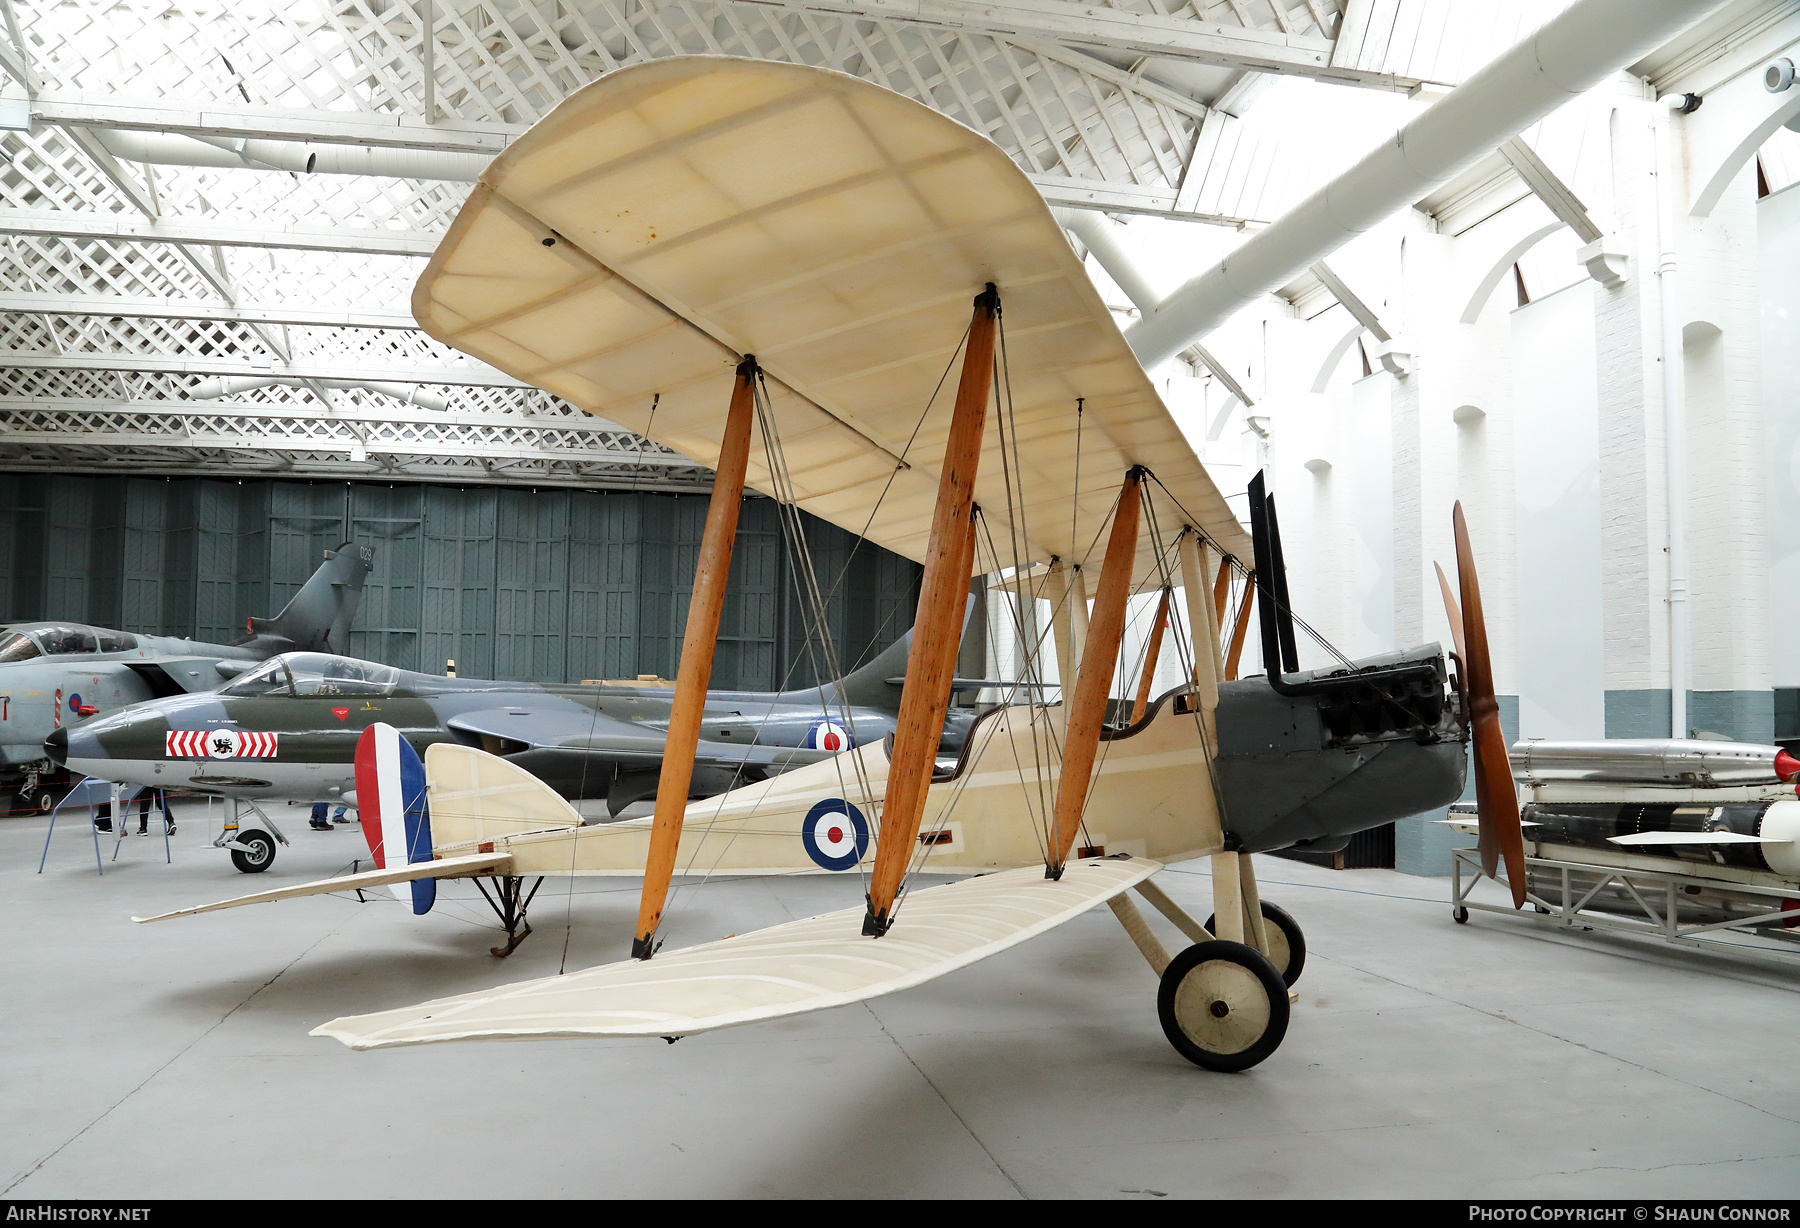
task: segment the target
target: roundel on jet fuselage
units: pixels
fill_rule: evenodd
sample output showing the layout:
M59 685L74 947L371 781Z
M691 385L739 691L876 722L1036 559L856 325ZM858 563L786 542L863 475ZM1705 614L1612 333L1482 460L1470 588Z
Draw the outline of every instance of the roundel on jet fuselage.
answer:
M826 718L813 723L803 741L804 748L831 751L841 751L853 748L855 744L854 736L843 726Z

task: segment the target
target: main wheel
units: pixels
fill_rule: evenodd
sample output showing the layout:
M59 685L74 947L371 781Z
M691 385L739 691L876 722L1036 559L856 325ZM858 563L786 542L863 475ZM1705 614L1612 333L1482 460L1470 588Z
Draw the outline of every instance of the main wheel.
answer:
M237 842L248 847L248 851L235 848L230 850L232 862L239 871L249 874L264 872L273 863L276 853L275 841L269 834L260 830L249 830L238 832Z
M1286 985L1291 986L1297 982L1304 968L1306 956L1306 946L1303 933L1295 920L1283 909L1265 901L1261 903L1262 917L1271 925L1265 926L1270 948L1268 959L1276 968ZM1205 928L1210 932L1216 934L1216 913L1206 919Z
M1158 996L1158 1014L1166 1036L1177 1052L1195 1064L1215 1071L1240 1071L1256 1065L1274 1052L1284 1038L1290 1015L1287 988L1270 959L1244 944L1218 940L1190 946L1173 959L1163 973Z

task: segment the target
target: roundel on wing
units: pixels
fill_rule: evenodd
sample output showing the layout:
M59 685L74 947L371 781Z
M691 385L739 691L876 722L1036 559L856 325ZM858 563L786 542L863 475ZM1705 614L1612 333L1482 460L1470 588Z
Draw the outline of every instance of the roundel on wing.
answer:
M804 742L805 748L832 751L841 751L850 749L855 745L854 738L841 724L828 720L821 720L814 723L809 730Z
M863 814L856 806L841 798L828 798L817 803L808 811L801 825L802 843L809 857L824 870L841 871L855 867L866 853L869 842L869 826Z

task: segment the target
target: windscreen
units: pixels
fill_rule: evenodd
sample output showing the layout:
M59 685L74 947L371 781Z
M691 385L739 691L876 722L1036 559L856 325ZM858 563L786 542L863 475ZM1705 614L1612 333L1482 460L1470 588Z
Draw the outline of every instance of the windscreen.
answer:
M0 663L24 661L41 655L39 647L30 637L13 631L0 638Z
M277 657L249 672L240 676L219 690L222 694L236 696L292 695L293 691L290 679L282 658Z

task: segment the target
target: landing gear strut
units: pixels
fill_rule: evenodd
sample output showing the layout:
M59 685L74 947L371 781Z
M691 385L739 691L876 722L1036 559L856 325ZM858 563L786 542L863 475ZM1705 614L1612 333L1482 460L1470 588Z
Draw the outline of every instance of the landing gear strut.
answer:
M477 876L475 884L500 920L507 933L507 941L504 947L490 947L491 954L503 958L511 954L532 931L526 919L527 908L544 880L539 876L528 893L523 892L523 876L497 876L493 878L494 890L492 895Z

